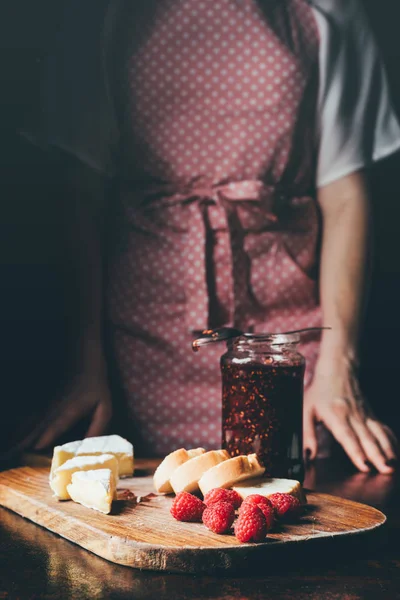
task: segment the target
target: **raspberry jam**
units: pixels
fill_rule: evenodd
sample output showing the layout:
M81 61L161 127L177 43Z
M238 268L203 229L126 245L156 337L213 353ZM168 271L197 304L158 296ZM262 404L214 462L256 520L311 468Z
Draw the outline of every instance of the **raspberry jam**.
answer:
M303 386L305 363L304 357L295 350L300 339L298 335L288 334L260 335L247 334L228 343L228 351L221 357L222 385L222 446L232 455L256 453L266 469L266 476L293 478L302 481L304 476L302 453L302 436Z

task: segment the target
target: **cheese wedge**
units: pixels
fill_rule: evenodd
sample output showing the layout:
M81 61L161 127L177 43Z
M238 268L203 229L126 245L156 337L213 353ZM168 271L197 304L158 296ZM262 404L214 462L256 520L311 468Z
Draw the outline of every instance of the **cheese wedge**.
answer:
M275 493L286 493L295 496L302 503L306 503L306 498L302 486L298 481L294 480L275 478L260 478L235 484L231 487L244 499L251 494L259 494L267 497Z
M176 494L183 491L193 493L199 489L198 483L203 474L220 463L229 459L229 453L225 450L213 450L197 456L182 464L173 472L170 478L170 483L173 490Z
M173 492L173 489L170 483L170 479L174 471L182 464L195 457L205 453L206 452L204 448L200 448L188 450L181 448L167 455L155 471L153 479L155 490L156 488L157 493L168 494Z
M52 479L50 481L50 486L53 491L55 496L62 500L66 500L70 499L67 487L71 482L73 474L78 471L85 471L103 469L111 469L116 485L118 481L118 461L115 456L108 454L104 454L100 456L77 456L67 461L59 467L54 470Z
M115 477L111 469L97 469L99 470L79 471L73 473L71 479L71 483L66 487L69 495L73 501L81 504L86 507L99 511L106 514L110 513L113 500L116 494L116 484Z
M76 456L98 456L106 453L114 456L118 459L120 477L129 477L133 475L134 467L134 453L132 444L117 434L108 436L103 436L88 438L81 441L71 442L54 448L50 477L51 479L54 471L68 460Z
M213 488L229 488L243 480L257 477L263 474L265 469L258 460L256 454L237 456L223 462L206 471L200 479L198 484L203 496Z
M56 446L53 451L53 456L51 466L50 477L52 479L53 471L64 463L68 460L74 457L82 442L80 441L73 442L67 443L61 446Z

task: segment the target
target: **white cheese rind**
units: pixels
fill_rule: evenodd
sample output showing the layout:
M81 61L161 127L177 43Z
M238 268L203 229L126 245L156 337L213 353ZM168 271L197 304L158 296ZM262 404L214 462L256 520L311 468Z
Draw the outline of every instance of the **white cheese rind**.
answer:
M275 493L286 493L297 497L302 503L306 502L305 494L299 481L294 480L275 478L258 478L233 485L231 489L235 490L244 500L247 496L254 494L259 494L267 497Z
M110 469L113 475L116 484L118 481L118 462L115 456L108 454L104 454L100 456L81 456L75 457L67 461L61 466L54 470L52 479L50 481L50 486L53 491L55 496L61 500L66 500L70 499L67 487L71 482L73 474L78 471L86 471L102 469Z
M114 455L118 459L120 477L129 477L133 475L134 467L134 450L132 444L117 434L116 435L100 436L68 443L54 448L50 477L52 478L54 471L65 462L75 456L98 456L106 453Z
M112 502L116 495L116 485L115 478L111 469L98 469L100 470L78 471L72 474L71 483L67 486L67 490L72 500L88 508L96 510L106 514L111 513Z
M50 479L52 478L54 470L60 466L68 460L74 457L82 441L76 441L65 444L61 446L55 446L53 453L53 457L51 465L50 475Z

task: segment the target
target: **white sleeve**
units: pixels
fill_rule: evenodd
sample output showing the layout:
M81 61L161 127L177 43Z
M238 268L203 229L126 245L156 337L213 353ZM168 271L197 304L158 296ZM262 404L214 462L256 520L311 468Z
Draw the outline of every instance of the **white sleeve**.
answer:
M104 57L105 16L107 15L107 2L103 0L69 0L62 8L60 20L60 27L48 56L43 65L40 98L37 109L22 126L20 133L33 143L47 149L57 149L68 153L97 171L110 176L114 174L114 149L117 144L118 131L112 101L108 90Z
M374 162L391 154L400 148L400 127L391 102L385 71L366 16L358 0L316 0L312 2L320 34L320 70L319 113L318 125L319 133L319 144L317 175L317 186L321 187L355 171L369 166Z

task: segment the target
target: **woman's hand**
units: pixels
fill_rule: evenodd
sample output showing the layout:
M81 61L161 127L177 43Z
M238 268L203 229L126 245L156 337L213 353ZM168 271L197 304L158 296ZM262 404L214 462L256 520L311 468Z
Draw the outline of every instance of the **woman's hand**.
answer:
M317 451L317 441L315 427L315 423L321 421L341 445L356 467L363 472L369 472L371 464L381 473L388 474L393 472L393 463L396 459L396 450L397 442L394 433L385 425L377 420L363 397L359 387L357 375L352 365L343 361L343 364L333 364L329 369L317 370L310 386L305 392L304 413L304 447L311 459L315 458Z
M375 418L360 391L356 374L353 367L358 355L359 336L363 317L367 283L370 279L367 275L370 256L370 206L367 180L365 174L359 170L318 189L318 198L322 219L322 249L320 269L320 297L322 312L322 325L332 328L322 333L318 362L313 381L305 396L305 419L304 423L305 449L311 450L311 458L315 457L317 450L315 422L320 420L334 436L360 471L367 472L372 464L381 473L391 473L394 467L389 463L396 458L396 441L392 431Z
M105 432L112 415L112 407L111 396L106 378L102 375L83 374L76 379L62 400L54 405L46 417L44 425L34 441L34 449L39 450L46 448L53 444L59 437L84 418L90 416L91 420L90 425L86 434L87 437L99 435Z
M104 433L112 416L112 404L107 378L107 367L103 350L103 333L102 326L103 318L102 293L103 281L102 242L106 200L106 184L104 178L94 171L76 162L73 166L68 165L62 183L62 214L65 239L65 255L71 265L71 280L67 282L71 287L74 306L73 310L80 337L76 341L75 357L82 370L75 378L63 398L52 406L40 428L30 436L29 446L39 450L50 446L63 434L83 419L90 418L90 424L85 436L94 436Z

